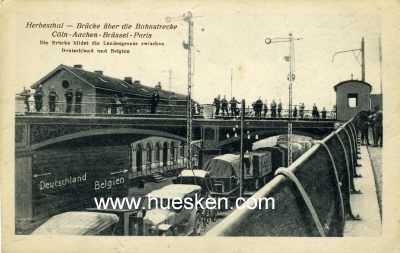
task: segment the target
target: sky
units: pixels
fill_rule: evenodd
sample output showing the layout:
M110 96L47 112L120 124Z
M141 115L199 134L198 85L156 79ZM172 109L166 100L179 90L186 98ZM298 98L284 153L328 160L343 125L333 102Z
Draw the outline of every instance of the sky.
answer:
M157 2L152 6L137 6L138 4L121 1L122 4L110 6L97 4L96 8L60 5L45 10L41 8L18 12L16 26L17 69L24 69L24 74L16 77L16 93L24 86L30 86L55 68L60 64L71 65L82 64L84 69L91 71L103 70L105 75L120 78L130 76L148 86L154 86L160 81L163 87L183 94L187 94L187 52L182 46L182 41L187 39L187 23L180 21L173 21L179 27L173 31L152 31L153 39L140 39L136 41L157 41L166 43L164 47L138 47L131 49L131 54L88 54L60 53L61 46L52 47L39 45L39 40L44 39L49 41L58 39L50 37L50 30L42 29L25 29L26 22L61 22L73 24L89 22L122 24L129 23L166 24L165 16L180 16L190 10L194 16L194 45L196 49L194 60L194 77L193 98L201 103L212 103L214 97L220 94L230 100L231 92L238 99L246 99L250 104L259 97L269 103L274 99L282 102L285 108L288 102L288 85L287 76L290 65L283 58L288 55L289 43L264 44L265 38L287 37L290 32L296 37L302 39L295 42L296 78L293 84L293 104L304 102L307 108L315 103L320 107L332 108L335 103L334 85L342 81L352 79L361 79L361 66L351 53L339 54L332 63L332 55L338 51L361 48L361 37L365 38L366 54L366 81L372 85L374 93L380 93L379 42L383 17L366 5L349 6L343 7L344 2L327 2L323 4L316 1L308 2L281 2L277 1L234 4L228 1L219 3L194 1L182 2L177 5ZM170 88L168 70L172 70L172 82ZM231 87L231 69L233 74Z

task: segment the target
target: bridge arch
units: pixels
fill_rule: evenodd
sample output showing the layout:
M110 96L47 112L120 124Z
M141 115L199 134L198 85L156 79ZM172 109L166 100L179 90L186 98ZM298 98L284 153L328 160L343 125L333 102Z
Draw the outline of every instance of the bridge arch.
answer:
M97 129L87 130L71 134L68 134L47 140L31 145L28 149L33 151L46 146L58 143L65 141L77 139L85 137L106 135L131 134L150 136L155 136L168 138L182 141L186 141L186 138L181 136L160 131L154 130L145 129L127 128L106 128L104 129Z

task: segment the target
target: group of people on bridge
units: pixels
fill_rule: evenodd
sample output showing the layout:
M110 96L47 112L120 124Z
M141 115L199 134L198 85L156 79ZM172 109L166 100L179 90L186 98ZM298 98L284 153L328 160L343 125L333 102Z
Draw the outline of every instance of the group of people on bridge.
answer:
M284 110L288 113L283 116L283 109L281 100L277 103L273 99L269 109L267 100L263 102L260 96L257 100L252 103L252 107L254 114L255 118L267 118L270 109L270 118L276 118L289 117L289 110ZM234 97L228 102L225 95L221 100L221 95L214 98L213 105L215 108L215 116L238 116L240 113L240 108L237 106L242 103L240 102ZM292 118L305 118L305 107L304 103L300 103L298 109L296 104L292 111ZM321 113L314 102L312 109L311 116L313 118L318 118L327 119L327 111L324 106ZM251 112L245 112L246 116Z
M34 110L37 112L41 112L43 109L43 99L47 94L48 100L48 112L56 112L57 104L57 100L59 96L53 84L46 95L42 86L40 83L33 94L35 106ZM75 90L71 89L66 89L65 94L65 112L68 113L72 112L72 108L74 107L74 113L81 113L83 95L81 87ZM24 87L22 93L21 91L20 96L24 97L24 103L26 107L27 112L31 112L30 104L30 100L31 94L30 90Z

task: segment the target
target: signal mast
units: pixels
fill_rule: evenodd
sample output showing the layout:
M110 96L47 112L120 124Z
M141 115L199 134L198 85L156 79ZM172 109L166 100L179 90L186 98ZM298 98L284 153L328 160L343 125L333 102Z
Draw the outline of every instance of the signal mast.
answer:
M267 45L273 43L289 42L289 56L285 56L285 60L289 62L289 73L287 79L289 82L289 107L288 130L288 166L290 166L291 165L293 160L292 155L293 154L292 149L293 144L292 133L292 106L293 102L292 85L295 79L295 67L294 44L294 40L300 40L303 38L294 38L291 33L290 33L288 38L267 38L266 37L265 42Z
M183 41L182 44L184 49L188 50L188 83L187 87L188 91L187 102L187 137L186 139L188 147L188 152L187 163L188 169L193 169L193 163L192 159L193 155L192 136L193 125L192 104L192 97L193 75L193 22L192 20L193 16L191 12L186 13L179 17L166 17L166 22L178 21L182 20L188 23L188 42Z

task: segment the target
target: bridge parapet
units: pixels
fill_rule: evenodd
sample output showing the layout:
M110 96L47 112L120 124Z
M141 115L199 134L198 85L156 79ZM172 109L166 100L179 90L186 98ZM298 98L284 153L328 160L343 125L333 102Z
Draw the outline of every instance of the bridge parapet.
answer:
M357 147L357 134L358 114L355 117L333 132L321 141L317 141L315 145L294 162L290 167L278 169L275 177L258 191L239 208L235 210L205 235L208 236L342 236L346 217L356 218L352 212L350 204L350 194L354 188L353 178L356 174L355 167L357 159L356 151ZM252 209L255 200L263 198L274 198L275 210L268 209L264 207Z

